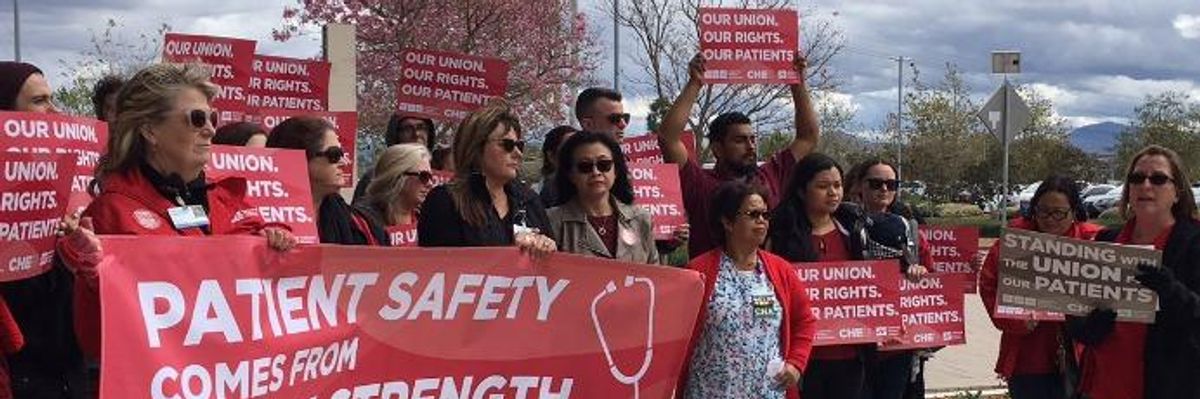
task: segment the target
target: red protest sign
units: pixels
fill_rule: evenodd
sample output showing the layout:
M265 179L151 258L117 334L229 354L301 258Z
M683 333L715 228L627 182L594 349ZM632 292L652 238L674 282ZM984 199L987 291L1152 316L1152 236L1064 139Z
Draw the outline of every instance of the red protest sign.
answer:
M418 247L417 224L415 222L404 225L391 226L386 229L391 246L396 247Z
M899 336L903 328L899 306L899 266L895 260L880 261L855 261L799 263L794 265L801 280L805 282L806 289L811 301L813 313L817 320L814 345L819 346L883 342L886 338Z
M234 38L168 33L164 37L163 52L163 60L167 62L184 63L199 63L211 67L211 81L220 87L217 95L211 103L220 113L221 122L240 121L244 118L256 45L255 41Z
M266 222L286 224L301 243L314 244L319 242L307 170L307 161L303 151L266 148L255 148L217 145L212 147L211 160L206 173L215 178L233 176L245 178L247 182L246 202L257 209Z
M85 208L91 201L91 197L86 191L94 176L94 170L102 153L106 151L108 136L108 124L99 120L55 114L39 113L21 113L0 111L0 126L3 132L3 151L8 152L76 155L73 159L76 164L74 171L61 173L62 177L71 179L70 188L71 193L64 209L73 211Z
M939 347L966 344L963 282L958 276L952 275L931 273L914 282L903 278L900 283L900 309L904 326L904 335L881 346L882 350L897 350Z
M652 132L643 135L624 138L621 143L621 149L628 162L637 162L664 163L664 157L661 149L659 145L657 135ZM682 134L681 139L688 152L690 159L698 159L696 154L694 133L690 131L686 131Z
M66 211L70 185L75 171L75 157L51 154L27 154L4 152L0 154L3 173L0 177L0 281L11 281L38 275L50 269L55 251L56 234L58 225Z
M645 210L651 215L654 228L654 235L656 240L668 240L679 227L687 223L687 216L683 205L682 192L678 169L675 165L639 162L641 163L628 163L630 183L633 187L635 205Z
M261 237L231 236L193 238L104 236L105 259L99 268L103 335L101 397L200 397L236 397L249 393L286 398L423 397L446 391L457 397L523 397L532 390L542 397L616 398L621 397L670 398L691 338L702 291L701 277L693 271L630 264L558 253L535 263L514 248L429 249L373 248L325 245L303 246L285 253L271 252Z
M979 232L978 228L972 227L950 226L920 226L919 231L920 236L928 242L933 259L932 272L959 275L964 281L964 292L975 293L978 289L978 271L973 267L975 257L978 252Z
M792 66L793 55L799 48L799 22L797 12L789 9L758 9L700 8L699 15L700 45L706 68L704 78L705 83L750 84L797 84L800 78Z
M264 108L315 111L323 111L327 109L331 66L328 62L261 55L254 55L252 73L248 84L249 92L246 104L251 108Z
M509 64L505 60L438 51L408 49L403 52L401 63L401 77L397 87L397 113L454 121L463 119L469 112L486 104L491 98L504 96L507 86Z
M332 125L337 133L339 143L345 154L341 166L343 174L343 182L342 187L353 187L357 130L357 114L353 112L324 112L274 109L256 109L249 119L264 126L270 133L277 125L290 118L298 116L310 116L324 119Z
M1027 309L1020 307L997 305L994 313L996 318L1024 320L1045 321L1061 321L1065 320L1065 315L1061 313Z

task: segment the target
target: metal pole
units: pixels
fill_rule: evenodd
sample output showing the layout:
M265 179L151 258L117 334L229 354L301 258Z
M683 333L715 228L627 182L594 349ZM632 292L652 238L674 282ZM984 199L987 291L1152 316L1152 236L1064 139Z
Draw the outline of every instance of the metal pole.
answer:
M20 43L19 9L19 0L13 0L13 15L14 21L13 25L14 29L14 61L21 62Z
M902 180L903 150L904 139L902 126L903 120L903 66L904 56L897 57L898 74L897 87L898 89L897 98L896 129L897 137L897 163L896 168L897 180Z
M613 90L619 92L619 78L620 74L619 65L619 6L619 0L613 0L613 69L614 78L613 79Z
M1009 102L1008 94L1009 82L1006 74L1002 88L1003 96L1003 108L1000 126L1001 130L1003 160L1002 171L1002 186L1001 217L1001 227L1007 227L1007 213L1009 194L1009 147L1010 141L1008 128Z

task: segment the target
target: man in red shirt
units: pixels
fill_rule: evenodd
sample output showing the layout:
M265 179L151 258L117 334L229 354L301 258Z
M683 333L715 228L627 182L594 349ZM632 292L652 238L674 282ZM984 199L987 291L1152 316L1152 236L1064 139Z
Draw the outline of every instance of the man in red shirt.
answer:
M665 161L679 165L685 207L692 230L689 242L689 257L695 257L717 246L704 218L708 213L708 198L722 181L741 180L762 186L768 195L768 206L773 209L782 193L787 178L796 162L814 150L818 143L819 122L804 78L807 66L806 58L797 51L793 64L801 79L799 83L790 86L795 109L795 136L787 148L774 155L764 164L758 165L756 137L751 120L741 112L731 112L720 115L709 124L707 135L710 149L717 161L713 170L704 170L697 159L690 159L681 138L701 89L705 67L702 55L697 54L689 65L689 80L663 119L658 134Z

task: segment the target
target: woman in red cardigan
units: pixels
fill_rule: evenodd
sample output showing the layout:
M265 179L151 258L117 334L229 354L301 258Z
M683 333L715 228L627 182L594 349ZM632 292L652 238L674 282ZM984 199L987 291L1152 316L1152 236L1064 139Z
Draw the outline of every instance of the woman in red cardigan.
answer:
M988 252L980 277L980 296L994 324L1002 333L999 354L995 371L1007 381L1010 394L1014 399L1060 398L1064 397L1058 354L1063 326L1062 322L1040 321L1027 321L1010 318L1001 318L996 316L996 300L998 276L999 241ZM1093 239L1100 230L1099 226L1087 223L1077 185L1073 180L1061 176L1051 176L1044 180L1032 198L1028 214L1011 222L1008 227L1082 239Z
M815 320L802 283L789 262L760 248L767 237L769 214L762 189L739 182L728 182L721 185L711 199L709 219L720 247L692 260L688 267L705 275L705 297L693 334L692 343L678 389L680 398L799 398L797 387L807 363L813 340Z

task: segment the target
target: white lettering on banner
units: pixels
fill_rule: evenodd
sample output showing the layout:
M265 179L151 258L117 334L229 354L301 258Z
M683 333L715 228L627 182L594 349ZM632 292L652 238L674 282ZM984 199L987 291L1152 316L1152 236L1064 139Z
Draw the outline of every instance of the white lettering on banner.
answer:
M266 90L286 92L304 93L308 93L312 92L309 82L285 79L264 78L262 80L263 88Z
M250 198L288 198L289 195L282 182L275 180L248 180L246 196Z
M285 373L288 357L282 354L238 361L234 363L220 362L210 365L191 364L181 368L170 366L160 368L151 379L149 392L152 398L174 399L183 398L224 398L229 397L246 398L259 397L280 391L286 381L288 386L293 386L298 382L305 382L339 373L355 371L357 364L359 338L352 338L344 341L331 343L327 346L302 349L293 354L290 370Z
M53 181L58 180L57 166L55 162L51 161L12 161L4 163L4 181L13 182Z
M62 217L55 217L50 219L30 221L22 221L9 223L5 222L0 222L0 241L11 241L9 242L34 240L52 236L57 230L57 226Z
M53 137L58 139L96 143L99 142L94 125L64 122L60 123L41 120L22 120L12 119L5 122L3 128L4 134L9 137L16 138L20 137L27 138L48 138Z
M754 14L734 13L736 14L722 13L706 12L701 14L701 25L727 25L750 26L778 26L774 15L768 14Z
M337 326L341 322L357 324L357 308L365 287L376 284L378 273L335 274L327 288L324 275L286 277L277 279L239 279L234 282L237 297L248 297L251 317L250 340L257 341L264 337L262 322L265 317L274 336L297 334ZM197 290L195 303L189 308L192 312L186 324L186 335L182 346L198 346L205 336L215 334L228 343L243 342L246 329L237 322L229 303L227 289L215 280L203 280ZM138 296L144 324L151 348L162 347L161 332L178 327L184 322L188 308L181 288L170 282L138 282ZM349 299L344 309L338 306L341 291L349 291ZM159 311L162 301L167 305L164 311Z
M255 60L255 70L273 74L280 74L298 76L309 76L308 65L302 63L298 63L270 60Z
M53 209L58 206L55 191L37 191L33 192L8 192L0 193L0 212L26 212Z
M211 159L213 167L219 170L245 172L262 172L277 173L279 171L274 162L274 157L266 155L226 153L214 152Z
M546 376L519 376L507 377L499 375L491 375L477 380L472 376L462 377L461 384L456 383L454 377L426 378L415 380L411 384L407 381L391 381L383 383L360 385L352 389L344 388L335 391L329 399L366 399L370 398L391 399L471 398L476 399L488 398L547 399L570 399L574 378L564 378L559 381L557 391L554 390L554 378Z
M312 221L305 208L301 206L260 206L258 209L260 215L267 223L306 223Z
M1084 244L1078 244L1061 240L1048 240L1026 235L1006 234L1004 238L1004 248L1015 248L1025 251L1050 254L1062 257L1075 257L1088 259L1106 263L1117 263L1116 249Z
M474 320L495 320L499 315L499 306L507 300L509 304L507 312L503 317L507 319L515 319L526 288L536 287L535 294L538 301L537 321L547 321L553 303L571 281L559 278L551 287L546 276L532 276L510 277L475 274L463 274L458 276L451 291L447 290L445 273L436 273L429 277L420 294L414 302L413 293L417 292L420 276L412 272L405 272L397 275L391 282L388 295L392 302L379 310L379 316L385 320L393 321L402 319L416 320L426 314L430 320L455 320L461 305L474 304L474 310L470 317Z
M299 110L321 111L325 108L320 100L285 96L265 96L252 94L248 96L248 105L252 107L261 108L273 108Z
M166 52L170 55L212 57L229 58L233 58L233 46L229 43L219 43L203 41L169 40L166 44Z
M929 241L956 241L956 235L954 230L932 229L920 230L920 235L925 239Z

